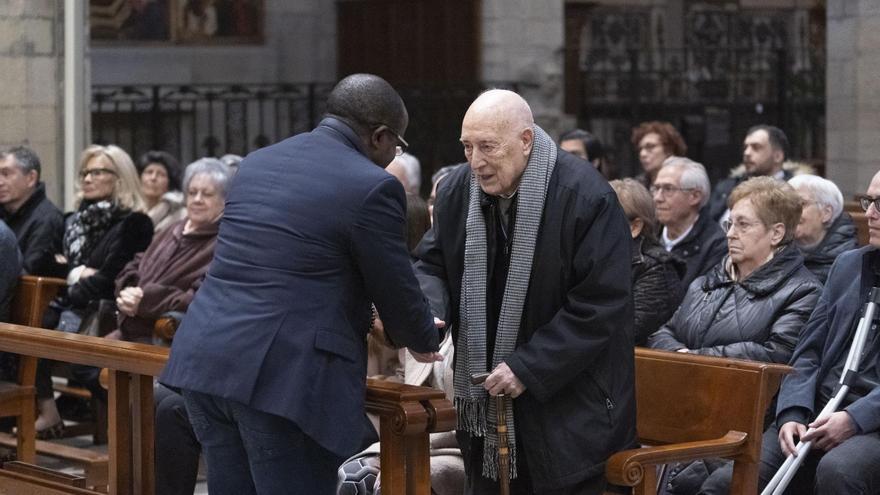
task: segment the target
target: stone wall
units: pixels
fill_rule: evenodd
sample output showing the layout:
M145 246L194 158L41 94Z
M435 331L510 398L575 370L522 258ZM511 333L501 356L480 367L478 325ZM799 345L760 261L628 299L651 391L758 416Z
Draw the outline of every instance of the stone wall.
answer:
M826 112L827 118L827 177L836 182L848 200L855 194L864 193L872 177L880 168L880 79L880 3L875 0L828 0L827 7L828 36L827 43L828 51Z
M42 161L42 174L51 197L58 203L62 195L63 159L62 121L63 109L63 2L54 0L2 0L0 6L0 108L0 149L25 144L35 149Z
M335 2L327 0L265 0L264 43L251 45L127 45L99 43L92 44L92 84L158 84L225 83L231 82L254 83L333 81L336 76L336 19Z

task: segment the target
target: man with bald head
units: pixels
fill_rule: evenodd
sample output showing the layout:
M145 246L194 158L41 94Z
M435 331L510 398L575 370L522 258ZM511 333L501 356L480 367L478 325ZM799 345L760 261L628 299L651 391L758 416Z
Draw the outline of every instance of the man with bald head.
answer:
M630 236L627 221L612 189L596 170L569 153L563 153L534 121L528 104L514 92L493 89L475 99L462 122L461 140L469 166L456 169L440 183L434 207L434 224L417 249L416 272L425 294L444 294L431 303L436 316L450 322L456 349L454 384L459 440L466 462L468 494L498 494L499 444L495 395L504 394L510 398L506 407L511 463L511 494L600 494L605 487L604 462L613 452L635 445L635 423L632 309L630 294ZM489 372L484 384L472 385L471 376Z
M372 440L373 433L365 417L366 335L372 324L371 301L381 314L386 335L398 345L411 348L418 360L439 360L439 334L411 267L405 240L405 197L402 185L383 169L406 145L407 112L400 97L388 83L375 75L358 74L342 79L329 95L326 118L313 130L252 153L243 160L228 193L213 262L176 335L170 358L160 381L182 390L188 414L207 459L209 492L213 495L267 493L334 494L338 465Z

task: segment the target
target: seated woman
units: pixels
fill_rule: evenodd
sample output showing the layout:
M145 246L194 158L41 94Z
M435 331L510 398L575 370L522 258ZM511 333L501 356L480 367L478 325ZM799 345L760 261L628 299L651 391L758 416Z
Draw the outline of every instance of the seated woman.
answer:
M804 264L824 285L832 264L840 253L857 248L856 229L851 217L843 211L843 195L832 181L813 175L804 174L795 176L787 182L796 190L803 202L803 210L795 236L795 241L804 256Z
M144 207L136 170L129 155L117 146L92 145L83 152L79 165L79 187L77 211L68 216L63 239L63 254L56 255L56 260L65 266L68 273L68 286L65 294L54 300L44 317L44 327L51 328L67 325L67 331L81 331L89 321L103 322L113 317L114 280L125 265L138 253L146 249L152 239L153 225L148 216L137 212ZM37 375L37 395L40 414L36 422L37 434L44 439L58 436L64 427L54 401L50 366L41 361Z
M801 329L818 301L822 285L804 265L802 256L793 241L802 210L800 198L790 185L769 177L756 177L742 183L733 190L727 203L732 213L724 225L728 243L728 255L708 273L692 282L681 305L669 321L648 339L649 348L786 364L791 357ZM722 493L731 476L729 465L723 461L705 460L674 468L669 493L681 494L694 493L703 490L712 493Z
M183 207L183 194L180 190L180 173L178 161L168 153L161 151L148 151L142 155L138 161L137 167L141 182L141 191L145 201L146 213L153 222L156 233L181 220L185 214Z
M632 252L632 274L634 309L634 330L635 344L639 346L645 345L649 336L671 317L681 301L683 296L681 281L686 271L685 262L662 247L656 239L657 224L652 196L643 185L633 179L623 179L610 182L629 221L633 241Z
M173 224L157 235L147 250L137 255L122 271L116 279L116 301L119 313L118 329L106 336L110 338L151 343L155 321L164 313L171 311L185 311L203 278L212 258L220 219L224 206L226 190L230 176L229 169L217 159L204 158L189 165L186 169L183 182L186 206L185 219Z

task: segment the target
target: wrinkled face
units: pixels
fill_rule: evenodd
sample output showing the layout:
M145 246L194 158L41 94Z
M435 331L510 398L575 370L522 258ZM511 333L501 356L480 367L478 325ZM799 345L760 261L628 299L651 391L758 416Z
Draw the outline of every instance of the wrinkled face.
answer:
M168 191L169 185L169 179L166 168L162 165L157 163L150 163L143 171L140 176L141 180L142 194L149 200L157 200Z
M194 227L198 227L209 224L219 217L224 208L224 199L213 181L208 174L198 174L191 179L186 192L186 199L187 217Z
M762 265L768 258L772 250L781 240L781 235L776 235L773 229L767 227L760 220L750 198L746 197L737 202L731 210L730 219L731 226L726 233L730 258L736 265L747 265L754 267Z
M26 174L19 166L13 155L9 155L0 161L0 205L14 205L17 207L29 198L37 184L37 175L36 171L31 171Z
M509 195L515 192L527 164L532 145L533 134L531 128L518 129L512 124L488 114L491 112L473 112L469 111L463 121L461 138L466 158L482 190L488 195Z
M583 142L581 139L569 139L560 142L560 148L585 160L589 160L588 154Z
M812 246L820 242L825 237L827 222L830 222L832 214L830 207L818 205L808 191L799 188L797 191L803 203L802 214L796 229L795 240L800 246Z
M776 165L782 161L782 154L779 150L774 150L771 146L768 133L763 130L757 130L747 136L744 142L743 163L748 173L754 175L771 175L774 171Z
M880 247L880 213L873 204L866 210L866 215L868 220L869 242L872 246ZM874 198L880 197L880 172L873 177L873 178L866 192L867 196Z
M680 184L682 169L676 166L667 166L660 169L652 186L652 194L658 221L664 225L675 224L684 220L693 212L698 210L701 197L701 192L694 190L681 190Z
M664 147L662 143L660 135L656 133L648 133L640 140L638 145L639 159L644 170L647 174L652 174L660 169L664 160L670 155Z
M109 159L102 155L96 155L87 162L81 171L80 176L80 181L82 193L85 200L94 201L109 200L113 197L118 177L118 173L114 165Z

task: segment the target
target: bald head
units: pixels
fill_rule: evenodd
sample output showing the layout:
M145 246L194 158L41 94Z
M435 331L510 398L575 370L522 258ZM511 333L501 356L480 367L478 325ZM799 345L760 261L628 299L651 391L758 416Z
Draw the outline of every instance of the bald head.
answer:
M470 106L465 116L465 122L470 118L482 120L496 128L510 130L514 129L519 130L532 127L534 123L532 112L527 102L518 94L509 90L493 89L482 93Z
M369 131L372 127L382 124L391 126L396 133L403 135L408 124L408 115L404 103L399 95L389 83L380 77L370 74L353 74L341 80L330 93L327 103L327 113L333 116L341 118L357 128L359 132Z
M526 168L534 139L534 123L532 113L528 104L522 97L513 92L505 90L490 90L480 95L471 105L465 115L462 125L461 141L464 147L466 158L483 191L489 195L506 196L511 195L517 190L521 176Z

